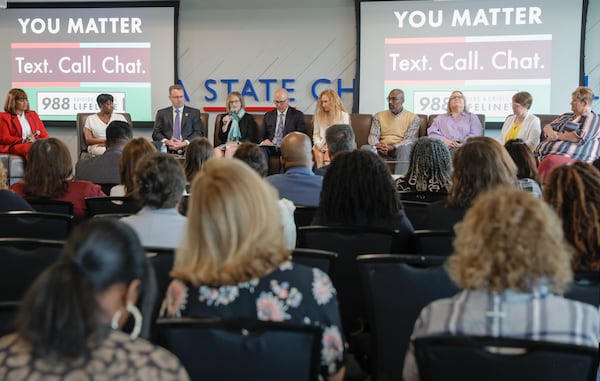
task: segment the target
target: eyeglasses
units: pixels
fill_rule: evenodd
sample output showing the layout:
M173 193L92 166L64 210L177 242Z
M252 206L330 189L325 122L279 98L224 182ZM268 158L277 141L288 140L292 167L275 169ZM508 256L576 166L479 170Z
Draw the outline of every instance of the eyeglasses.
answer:
M404 99L401 97L387 97L387 101L400 101Z
M241 103L241 101L239 100L233 100L228 102L230 103L228 104L232 104Z
M462 96L453 96L449 98L451 99L449 100L464 99L464 97Z
M277 104L283 104L289 101L288 100L288 99L284 100L274 100L274 103Z
M26 98L16 98L16 102L17 101L27 102L29 100Z

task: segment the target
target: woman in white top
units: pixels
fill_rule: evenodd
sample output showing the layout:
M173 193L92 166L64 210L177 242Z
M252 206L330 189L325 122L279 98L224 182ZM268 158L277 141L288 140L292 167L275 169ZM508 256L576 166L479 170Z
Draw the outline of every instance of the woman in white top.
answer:
M541 123L538 117L528 112L532 104L532 97L530 93L526 92L518 92L512 96L512 103L513 115L509 115L504 122L499 139L503 145L510 140L515 139L522 139L533 152L540 140L541 130Z
M112 95L108 94L100 94L97 98L97 103L100 109L100 111L96 114L91 115L86 119L84 127L86 142L88 145L88 152L93 155L100 155L104 153L106 149L106 127L114 120L128 122L122 114L114 113L114 99Z
M320 93L313 120L314 129L313 130L313 151L317 168L322 167L327 149L327 145L325 139L325 132L328 127L335 124L350 124L350 118L341 100L335 91L331 89L326 89Z

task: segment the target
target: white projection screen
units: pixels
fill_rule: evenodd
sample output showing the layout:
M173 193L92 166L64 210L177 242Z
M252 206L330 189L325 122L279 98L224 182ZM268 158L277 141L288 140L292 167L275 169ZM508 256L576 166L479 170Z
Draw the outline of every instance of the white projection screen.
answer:
M90 2L52 3L10 3L8 9L0 9L0 49L6 53L1 58L0 84L4 92L15 86L27 91L31 107L36 110L44 121L74 121L76 113L97 112L96 98L99 93L108 93L114 96L115 111L130 113L134 122L148 122L153 120L153 112L164 105L167 100L168 88L175 80L176 22L178 3L173 1L159 2L110 2L98 3Z
M360 13L360 91L359 112L370 113L387 108L386 95L393 87L405 90L405 107L417 113L434 115L445 111L448 98L453 89L464 91L470 111L486 115L487 122L499 122L512 113L511 98L516 91L529 91L533 97L532 112L542 114L561 113L569 110L570 93L580 84L580 66L583 0L566 1L562 0L472 0L468 1L410 1L362 2Z

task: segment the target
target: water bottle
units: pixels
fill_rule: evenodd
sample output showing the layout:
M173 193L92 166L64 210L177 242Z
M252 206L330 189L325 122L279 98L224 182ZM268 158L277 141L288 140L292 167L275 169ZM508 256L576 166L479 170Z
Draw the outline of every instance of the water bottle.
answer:
M166 144L163 142L161 146L160 151L162 153L166 153L168 152Z

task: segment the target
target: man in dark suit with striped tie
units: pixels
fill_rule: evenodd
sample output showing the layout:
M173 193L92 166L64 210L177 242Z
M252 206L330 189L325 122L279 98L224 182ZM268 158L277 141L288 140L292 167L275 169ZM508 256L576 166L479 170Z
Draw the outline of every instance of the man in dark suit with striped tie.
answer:
M286 89L281 88L275 91L274 97L275 109L266 113L263 119L263 135L260 144L264 149L269 164L270 157L275 157L279 158L279 146L283 138L291 132L297 131L306 134L307 132L304 116L302 112L293 108L289 107L289 95ZM272 167L269 172L273 172Z

